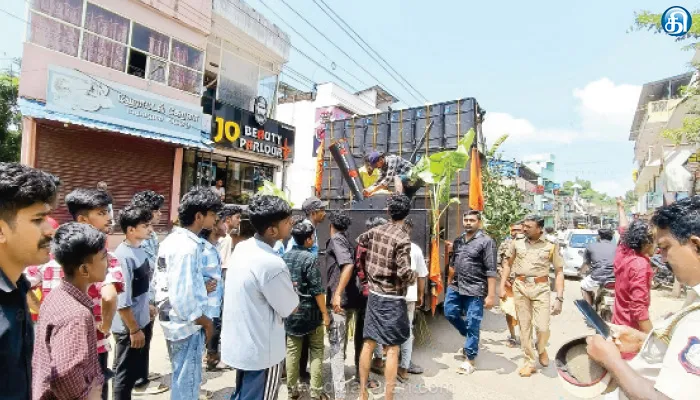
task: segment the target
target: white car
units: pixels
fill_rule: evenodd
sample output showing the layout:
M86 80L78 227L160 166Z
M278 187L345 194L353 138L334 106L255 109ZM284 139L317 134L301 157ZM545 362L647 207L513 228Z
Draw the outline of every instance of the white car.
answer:
M564 263L564 275L568 277L578 277L579 273L584 261L583 256L588 244L598 241L598 235L597 231L585 229L573 229L567 231L564 240L560 244L560 250Z

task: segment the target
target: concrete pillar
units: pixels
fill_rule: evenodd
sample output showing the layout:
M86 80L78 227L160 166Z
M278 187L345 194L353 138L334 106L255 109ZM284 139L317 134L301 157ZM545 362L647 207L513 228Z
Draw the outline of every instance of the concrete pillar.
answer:
M170 221L177 221L178 214L178 210L181 194L181 183L182 171L184 152L184 148L177 148L175 152L173 170L173 177L171 191L170 217Z
M37 127L36 120L30 117L22 117L22 132L21 151L20 162L25 165L32 167L36 167L36 131Z

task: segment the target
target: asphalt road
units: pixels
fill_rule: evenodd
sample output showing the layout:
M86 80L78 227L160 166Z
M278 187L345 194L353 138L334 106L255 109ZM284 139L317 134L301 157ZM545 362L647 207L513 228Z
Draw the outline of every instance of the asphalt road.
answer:
M455 352L463 345L463 340L441 314L426 319L431 333L429 339L415 347L412 359L426 370L423 375L412 375L408 383L400 384L395 397L399 399L418 399L439 400L460 399L499 400L547 400L576 399L565 391L559 382L552 364L529 378L520 378L517 373L522 361L521 350L506 348L507 329L503 315L496 310L486 312L482 325L481 349L477 362L477 371L469 376L460 375L455 372L460 363L455 357ZM591 333L572 301L580 297L578 281L567 280L565 294L566 301L562 314L552 318L549 351L551 359L562 344L571 339ZM210 373L205 371L203 389L214 392L214 399L229 399L235 385L235 372L230 371ZM165 374L164 382L169 382L170 366L162 332L156 323L151 353L151 371ZM668 292L653 291L651 312L653 319L676 310L682 305L682 300L670 298ZM324 362L324 379L327 393L332 393L329 364L327 358ZM345 372L349 380L354 374L353 361L348 361ZM141 397L156 400L169 399L169 391L160 395ZM348 400L355 400L359 393L349 384ZM288 399L284 385L279 396L280 400ZM352 349L348 346L347 360L353 360ZM379 392L374 398L380 399L384 396ZM382 381L381 377L372 375Z

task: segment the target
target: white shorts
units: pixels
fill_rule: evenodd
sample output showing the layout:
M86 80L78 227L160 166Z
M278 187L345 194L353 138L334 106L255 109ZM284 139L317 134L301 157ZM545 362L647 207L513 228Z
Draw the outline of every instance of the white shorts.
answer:
M596 291L600 286L600 283L596 281L589 275L587 276L581 280L580 286L583 291L592 292Z

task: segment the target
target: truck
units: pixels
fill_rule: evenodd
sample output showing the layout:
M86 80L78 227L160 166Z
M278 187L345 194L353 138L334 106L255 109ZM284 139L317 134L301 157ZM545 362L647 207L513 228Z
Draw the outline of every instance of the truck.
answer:
M440 151L456 149L460 139L472 129L476 132L475 140L483 146L484 142L481 127L485 112L474 98L464 98L458 100L399 110L391 110L381 113L327 122L318 162L316 193L318 197L329 203L328 210L346 210L353 221L347 236L353 239L365 231L365 221L374 215L388 218L385 208L387 195L377 195L367 198L362 196L363 184L358 174L359 166L363 166L365 154L375 151L398 155L415 164L421 158ZM443 287L447 287L446 261L450 242L462 232L462 213L467 210L470 172L468 168L459 172L451 185L451 197L458 197L461 204L453 204L443 216L440 225L440 268ZM431 235L431 212L427 189L421 189L415 196L410 216L414 223L412 239L427 257ZM326 243L330 235L328 223L317 227L320 254L325 252ZM431 281L426 287L427 294L436 283ZM438 303L443 303L444 291L439 294ZM429 307L430 302L427 296L423 307ZM320 255L321 264L325 263L325 257Z

